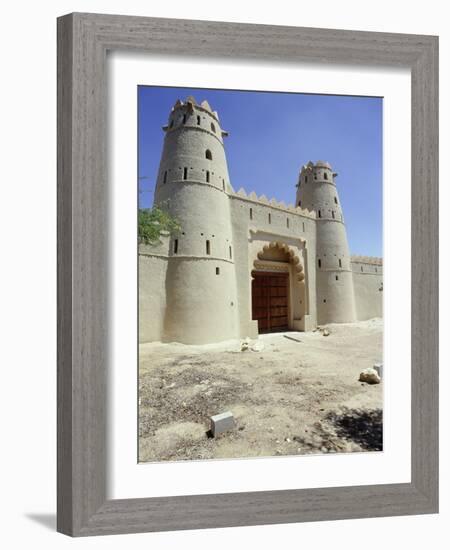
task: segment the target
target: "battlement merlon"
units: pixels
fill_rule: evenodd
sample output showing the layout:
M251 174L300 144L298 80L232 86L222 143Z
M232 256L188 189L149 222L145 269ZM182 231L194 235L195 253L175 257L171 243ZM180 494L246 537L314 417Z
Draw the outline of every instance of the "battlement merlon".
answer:
M241 187L237 193L230 194L230 197L246 201L255 204L270 207L282 211L282 212L312 219L316 219L316 212L297 207L292 204L287 205L283 202L278 202L273 197L270 201L264 194L258 197L254 191L247 195L246 191Z

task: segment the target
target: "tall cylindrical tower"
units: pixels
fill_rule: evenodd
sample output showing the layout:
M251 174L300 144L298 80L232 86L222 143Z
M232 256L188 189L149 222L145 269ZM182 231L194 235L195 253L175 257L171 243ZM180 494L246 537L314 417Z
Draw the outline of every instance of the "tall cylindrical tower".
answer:
M185 102L177 101L170 114L168 124L162 129L166 132L155 193L155 204L165 207L181 226L179 233L171 237L166 284L167 301L164 328L164 340L188 343L200 343L224 340L238 337L238 312L232 229L229 199L230 184L223 139L227 134L221 127L217 113L212 111L206 100L198 105L193 97L188 97Z
M335 183L336 174L328 163L318 160L315 164L311 162L301 168L297 190L296 205L316 211L316 276L317 318L319 324L329 323L352 322L356 320L356 312L349 249L341 205Z

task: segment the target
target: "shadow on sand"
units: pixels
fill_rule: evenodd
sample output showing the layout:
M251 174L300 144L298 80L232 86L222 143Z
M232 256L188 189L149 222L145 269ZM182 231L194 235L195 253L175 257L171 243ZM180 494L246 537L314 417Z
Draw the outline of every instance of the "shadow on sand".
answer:
M336 433L338 436L354 442L360 445L364 450L379 451L383 450L383 417L381 409L366 410L350 409L342 413L330 413L327 418L335 427Z

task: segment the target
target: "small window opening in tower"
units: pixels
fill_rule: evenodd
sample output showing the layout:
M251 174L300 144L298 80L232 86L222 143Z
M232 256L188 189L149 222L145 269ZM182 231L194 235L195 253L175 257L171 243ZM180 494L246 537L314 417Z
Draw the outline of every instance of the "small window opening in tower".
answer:
M307 183L308 179L307 175L305 175L304 179L305 185Z
M168 127L173 128L174 122L173 118L170 123L170 126Z
M184 114L183 117L183 124L187 123L186 122L186 114Z
M218 267L216 267L216 275L219 275L220 273L220 268Z
M298 206L301 207L301 199L298 203Z
M208 150L210 149L206 150L205 155L206 159L211 160L212 160L212 154L210 150Z
M325 171L324 173L324 179L327 180L328 179L328 175Z
M339 267L342 268L342 262L340 258L339 261Z
M323 302L326 303L326 299L323 299Z
M211 123L211 128L212 132L216 133L216 129L214 123Z
M164 184L167 183L167 171L164 172L163 182Z
M250 220L253 220L253 210L251 207L249 210L249 214Z
M321 268L322 262L321 264L321 259L318 259L318 267Z
M305 224L306 223L302 222L302 227L304 233L305 231Z
M330 211L332 212L332 218L335 219L335 214L334 210Z
M178 239L176 239L175 238L174 243L173 253L176 254L178 253Z
M338 275L335 276L336 281L340 280L339 279Z
M377 267L375 267L375 271L377 274L378 270L377 272Z
M232 259L232 248L233 247L229 246L229 258Z
M361 272L363 272L363 266L361 266Z
M184 167L183 172L183 179L186 180L187 180L188 172L188 168L186 167Z
M226 190L225 179L222 179L222 183L223 191L224 191Z
M197 125L200 125L201 123L201 117L199 116L197 116Z
M269 212L268 217L268 223L271 224L271 215Z
M210 172L208 171L206 171L206 182L208 182L209 184L210 180Z
M210 241L208 240L206 240L206 254L209 255L211 254L211 250Z
M322 216L321 215L321 211L319 208L318 213L318 217L321 218Z
M335 204L338 204L337 197L334 197L334 200Z
M286 220L286 225L288 229L289 227L290 221L288 217Z

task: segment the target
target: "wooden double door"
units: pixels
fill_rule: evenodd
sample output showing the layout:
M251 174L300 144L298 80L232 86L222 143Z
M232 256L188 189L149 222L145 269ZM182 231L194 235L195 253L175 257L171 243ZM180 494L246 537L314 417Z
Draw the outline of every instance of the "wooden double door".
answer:
M252 274L252 319L258 321L258 327L259 333L278 332L288 330L289 326L288 321L289 277L288 272L262 272L254 271Z

